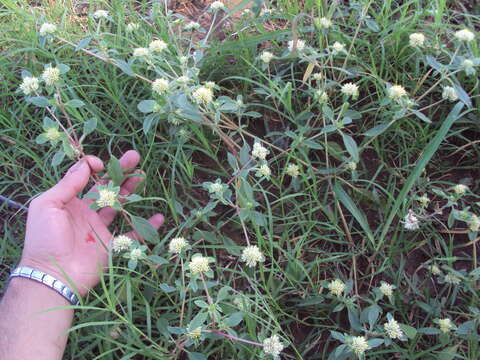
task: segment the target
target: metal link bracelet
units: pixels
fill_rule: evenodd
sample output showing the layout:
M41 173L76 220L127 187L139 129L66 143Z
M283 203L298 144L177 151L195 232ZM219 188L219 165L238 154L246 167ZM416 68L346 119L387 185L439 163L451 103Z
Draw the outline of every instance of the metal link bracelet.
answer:
M50 275L39 270L24 266L22 266L14 269L9 278L10 279L17 277L25 278L36 281L43 284L48 287L55 291L65 298L71 305L79 305L79 300L75 293L68 287L60 281Z

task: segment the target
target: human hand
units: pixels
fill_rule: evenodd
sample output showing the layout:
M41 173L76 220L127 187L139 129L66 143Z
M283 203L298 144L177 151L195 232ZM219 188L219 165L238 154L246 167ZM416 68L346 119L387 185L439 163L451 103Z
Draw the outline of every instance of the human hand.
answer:
M116 211L111 208L103 208L97 211L93 211L88 207L92 200L80 199L76 195L86 187L91 174L101 171L104 167L102 161L94 156L86 156L71 167L63 178L53 187L31 202L28 213L25 243L19 266L29 266L50 274L66 284L69 283L63 273L74 283L80 295L84 295L99 282L100 272L107 264L108 256L108 249L112 236L108 228L115 217ZM134 151L127 151L119 160L123 169L132 169L138 165L140 158L138 153ZM126 179L121 187L120 194L126 196L133 192L141 179L138 175ZM156 230L162 225L164 220L163 215L157 214L148 220ZM132 232L126 235L134 238L139 236ZM96 191L94 186L90 191Z

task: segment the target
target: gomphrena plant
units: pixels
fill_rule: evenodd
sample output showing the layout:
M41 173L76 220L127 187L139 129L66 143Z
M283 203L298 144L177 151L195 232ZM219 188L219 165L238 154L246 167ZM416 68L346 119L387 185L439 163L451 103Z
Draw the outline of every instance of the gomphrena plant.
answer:
M231 342L240 348L224 352L224 357L245 358L255 355L275 358L335 359L362 358L422 358L424 353L473 359L478 352L478 283L480 274L475 257L473 270L457 269L442 256L419 263L417 267L433 282L440 295L433 300L417 294L418 279L405 281L399 278L387 281L375 270L373 259L402 234L427 232L439 224L452 231L461 223L475 250L480 225L478 198L465 183L431 187L422 173L454 123L475 109L468 87L480 64L475 32L468 28L452 27L437 35L426 27L403 32L395 50L404 55L414 77L392 78L387 71L374 72L365 61L366 42L385 36L381 25L369 15L373 1L333 7L316 17L303 12L290 17L266 6L230 9L221 1L213 1L202 16L211 16L209 28L159 5L155 14L163 26L159 35L140 13L128 14L134 21L108 10L96 10L86 18L88 34L80 36L53 22L37 22L38 44L54 58L39 71L23 70L18 92L31 106L43 129L35 142L50 147L52 167L84 156L102 120L90 114L88 102L81 100L70 78L76 70L54 50L64 46L89 59L120 69L123 82L138 81L145 84L137 103L138 131L146 142L167 141L182 151L193 143L209 144L203 130L220 142L223 153L217 154L222 169L197 185L206 200L186 214L177 202L173 206L181 215L160 242L149 221L135 214L139 204L153 199L139 194L122 196L119 185L128 177L144 175L124 171L115 157L109 162L104 178L93 178L98 190L88 195L93 210L110 207L121 212L122 218L141 235L140 241L124 235L112 237L109 282L121 275L131 288L130 279L161 270L169 280L144 282L140 287L159 290L169 303L157 324L158 335L135 324L130 310L127 318L110 309L113 327L106 340L130 354L179 358L184 350L191 359L206 359L220 343ZM381 145L381 135L398 128L404 119L431 126L430 110L443 108L440 125L407 175L399 173L400 192L388 195L388 189L371 185L362 176L362 154ZM243 59L240 50L233 57L249 71L212 81L203 72L218 54L217 31L232 18L236 18L225 31L229 39L256 32L260 25L289 22L288 30L254 48L250 59ZM326 260L313 260L301 249L312 241L310 231L324 241L341 244L342 250L321 253ZM358 193L377 206L388 200L384 215L368 220L351 193ZM265 117L278 118L285 128L262 135L253 126ZM289 321L297 321L306 327L318 328L299 342L287 329ZM284 302L293 302L295 308L312 309L313 325L281 308ZM239 244L214 235L217 230L234 223ZM348 266L327 266L334 258L347 262ZM418 320L419 308L429 313L428 321ZM361 256L368 264L359 272L357 261ZM314 210L300 218L305 209L297 201ZM354 18L356 26L347 26L346 17ZM219 239L227 245L221 249L214 246ZM225 268L235 281L226 282ZM284 274L267 270L274 268L286 269ZM455 306L467 309L461 317ZM230 90L233 84L248 91ZM459 306L460 295L469 300ZM144 352L139 343L156 353ZM314 264L308 271L302 261ZM210 246L199 246L207 238ZM140 343L129 337L141 337Z

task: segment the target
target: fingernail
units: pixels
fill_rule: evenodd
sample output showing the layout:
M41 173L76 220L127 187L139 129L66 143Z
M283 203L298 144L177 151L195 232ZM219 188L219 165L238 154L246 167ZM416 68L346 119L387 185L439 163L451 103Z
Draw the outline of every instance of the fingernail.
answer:
M72 173L76 171L82 167L85 163L84 159L82 159L79 161L69 169L67 173Z

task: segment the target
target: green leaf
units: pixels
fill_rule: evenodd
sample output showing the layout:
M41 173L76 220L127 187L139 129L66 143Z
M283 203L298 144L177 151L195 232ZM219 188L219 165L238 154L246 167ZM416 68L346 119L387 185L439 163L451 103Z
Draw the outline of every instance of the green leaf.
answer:
M43 134L38 135L35 140L36 143L41 145L42 144L46 143L49 140L46 134L42 133Z
M208 303L207 303L203 300L195 300L194 303L199 307L203 309L207 308L209 307Z
M143 131L146 136L150 131L152 127L158 123L159 117L157 113L152 113L154 114L150 114L145 117L143 123Z
M201 112L191 103L190 102L185 94L183 94L175 98L175 102L181 111L181 116L185 117L186 118L195 122L203 122L203 118Z
M189 352L188 354L189 360L208 360L206 356L201 353L195 352Z
M366 131L363 135L371 137L379 135L384 132L388 128L390 124L386 123L382 124L380 124Z
M137 106L138 110L143 113L150 113L154 111L157 105L157 102L154 100L142 100Z
M417 334L417 330L413 327L405 324L399 324L399 325L401 329L409 339L414 339Z
M235 312L225 319L225 322L228 326L233 327L237 326L242 321L244 317L244 313L242 312Z
M91 37L88 37L83 39L76 45L75 50L76 51L78 51L83 49L88 46L92 39Z
M425 327L427 328L422 328L418 329L418 332L422 334L429 335L439 335L443 333L439 330L440 329L429 327Z
M46 97L42 96L36 96L34 97L28 97L27 96L26 101L36 106L41 107L46 107L50 105L49 101Z
M378 241L376 249L377 250L382 246L388 233L393 220L398 215L401 204L408 198L408 194L430 160L438 149L441 143L444 139L453 123L460 117L460 113L464 105L463 103L457 103L450 112L435 136L427 145L423 151L421 152L415 168L406 181L402 189L398 195L394 197L395 201L388 216L384 222L383 229Z
M130 76L134 76L135 74L131 68L130 64L122 60L118 59L113 59L114 63L126 74Z
M119 161L115 156L111 156L111 157L107 165L107 173L115 186L119 186L122 184L124 177L122 168Z
M65 156L65 152L62 150L60 150L53 156L52 161L52 166L56 167L57 166L61 164Z
M203 326L208 316L208 312L200 312L195 316L189 324L189 329L193 330L199 327Z
M63 74L67 73L70 69L70 67L68 65L64 64L58 64L57 67L60 71L61 74Z
M431 67L439 72L441 72L445 66L440 63L433 57L427 54L426 59L427 64L431 66Z
M341 342L345 342L346 340L344 335L338 332L334 331L330 331L332 338L333 338Z
M166 293L174 292L176 289L176 288L165 283L163 283L159 285L160 289Z
M169 262L169 261L162 257L157 255L149 255L147 258L154 262L156 264L161 265L168 264Z
M416 115L418 118L427 123L432 123L432 121L426 116L422 113L416 110L412 109L411 108L412 113Z
M357 162L359 161L359 154L357 145L355 141L351 136L344 134L342 134L343 141L346 148L346 149L354 161Z
M458 84L454 84L453 86L461 102L462 101L467 107L471 108L472 107L472 103L470 98L467 92Z
M83 107L85 104L84 102L78 99L73 99L64 104L66 107L77 108Z
M379 346L383 344L384 342L384 340L382 339L375 338L368 340L368 344L370 348L374 348Z
M131 215L130 219L131 219L133 227L138 234L147 241L153 243L157 243L158 241L158 234L156 229L145 219L137 216Z
M91 133L96 129L97 125L97 120L96 118L92 118L90 119L84 123L83 128L83 136L86 136Z
M442 350L442 351L437 354L436 359L439 360L452 360L456 358L457 356L457 350L459 345L456 345L449 347Z
M347 193L343 189L338 183L335 183L334 188L334 192L339 201L344 205L357 221L360 225L364 231L373 246L375 243L374 237L367 220L363 213L356 205Z

